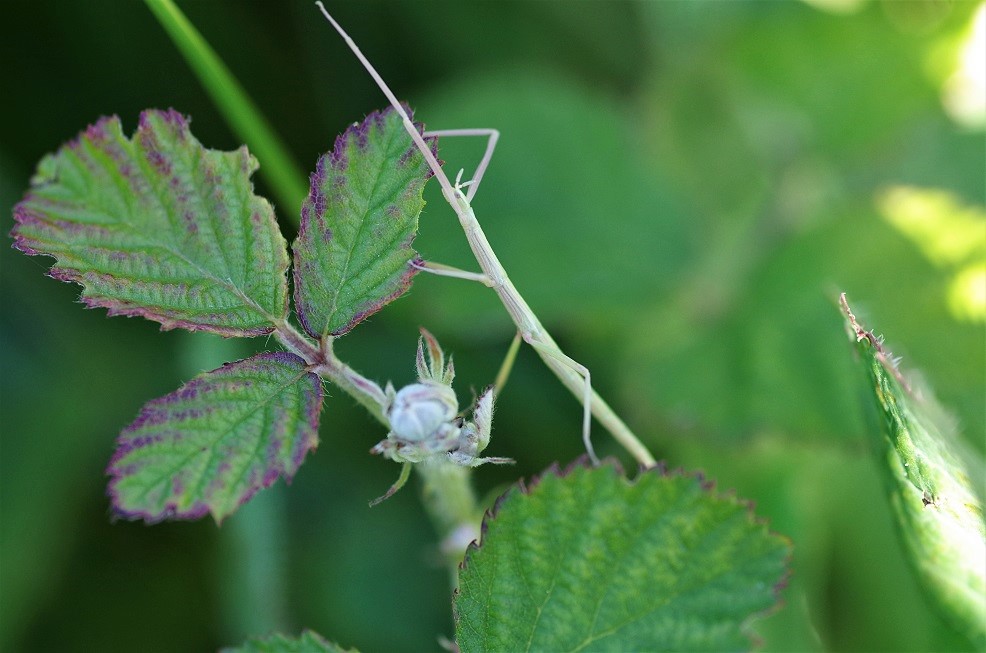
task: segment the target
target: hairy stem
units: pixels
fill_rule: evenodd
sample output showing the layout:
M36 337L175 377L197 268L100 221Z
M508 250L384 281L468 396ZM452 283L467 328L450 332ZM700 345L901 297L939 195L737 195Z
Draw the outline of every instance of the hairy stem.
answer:
M471 482L471 468L455 465L443 457L426 460L415 465L416 471L420 474L424 484L422 492L423 502L441 537L441 551L449 566L453 586L457 586L457 571L466 547L471 542L480 540L480 527L482 516Z
M469 542L479 537L482 512L471 484L471 468L458 466L440 457L413 465L424 481L423 501L441 539L441 549L450 567L454 584L457 567ZM339 359L334 353L331 339L325 339L320 347L284 320L277 325L274 335L289 350L305 359L318 375L335 384L365 407L371 415L388 429L390 425L385 415L386 395L377 383L363 376Z
M322 376L329 379L358 401L362 405L382 424L389 429L389 423L384 413L386 402L386 397L383 391L377 383L365 377L336 357L332 349L329 347L324 350L325 361L315 371Z
M389 426L383 411L386 399L385 394L378 384L362 375L335 356L330 339L323 341L322 346L317 345L286 321L281 321L277 325L273 335L288 349L305 360L315 373L337 385L359 402L379 421L386 426Z
M273 334L281 344L289 350L302 358L310 365L320 365L324 360L323 354L317 346L289 323L285 320L277 323L276 328Z

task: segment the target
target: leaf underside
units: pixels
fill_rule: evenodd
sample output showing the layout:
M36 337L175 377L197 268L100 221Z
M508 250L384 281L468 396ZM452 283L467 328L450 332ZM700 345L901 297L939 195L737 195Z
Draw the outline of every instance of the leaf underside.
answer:
M778 588L785 578L789 544L754 519L748 505L732 496L717 495L698 478L649 470L631 484L612 463L595 469L576 464L564 474L552 468L526 489L522 484L499 499L492 515L486 517L481 545L468 550L454 601L457 643L462 651L516 651L745 650L752 646L744 625L753 616L764 612L776 604Z
M946 616L980 648L986 647L986 524L983 519L982 498L976 488L983 488L982 460L979 455L964 449L954 437L954 426L926 387L916 391L898 369L896 360L883 346L882 340L860 326L843 295L842 309L861 361L867 372L881 428L876 433L893 510L910 559L927 591Z
M263 353L202 374L169 395L147 402L134 422L123 430L107 472L112 478L109 489L115 513L125 518L156 522L167 518L195 519L209 513L219 522L280 476L290 481L308 452L318 446L317 428L322 399L320 379L306 369L305 361L289 352Z
M281 634L275 634L265 637L254 637L249 639L240 647L223 649L223 653L358 653L357 649L345 649L334 643L330 642L311 630L306 630L297 638L288 637Z
M354 124L337 138L332 151L320 157L311 180L310 193L303 206L300 231L293 245L294 260L295 302L300 322L309 335L316 338L344 335L358 323L407 291L416 269L417 254L411 245L417 232L418 217L425 205L421 192L432 173L404 127L400 115L392 108L369 114L362 123Z
M14 207L14 247L30 255L49 255L56 259L49 276L83 285L82 301L90 307L106 307L111 315L141 316L161 323L163 329L205 330L225 336L252 336L270 333L287 314L287 250L269 202L254 194L250 178L258 164L244 147L230 153L205 149L190 133L188 120L175 111L144 110L132 140L125 137L118 117L101 118L73 141L41 161L26 197Z

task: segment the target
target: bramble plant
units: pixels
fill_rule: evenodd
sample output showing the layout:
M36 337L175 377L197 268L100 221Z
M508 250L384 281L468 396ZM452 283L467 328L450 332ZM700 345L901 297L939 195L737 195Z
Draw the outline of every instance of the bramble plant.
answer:
M790 544L755 517L749 503L716 488L699 474L668 470L592 388L589 370L560 349L511 281L488 241L471 206L499 137L494 129L427 130L395 96L339 24L316 2L391 103L346 128L316 163L290 255L270 202L254 193L251 178L260 164L244 147L227 153L206 148L191 133L189 119L173 109L143 111L130 138L118 117L101 118L39 164L30 189L14 210L13 246L27 254L55 257L49 276L82 285L81 301L115 315L138 316L175 328L234 337L271 336L284 350L263 352L201 374L172 393L148 402L121 433L107 471L113 514L146 523L211 516L219 524L279 477L290 481L317 445L325 382L349 394L379 421L385 432L364 435L369 452L400 464L396 482L370 505L391 497L417 471L425 486L424 497L454 576L455 647L462 651L565 650L741 650L753 647L752 620L774 609L789 572ZM478 281L496 293L518 330L498 375L465 407L455 389L452 357L424 327L413 359L418 378L401 388L369 379L337 356L333 343L406 292L418 272ZM582 436L587 455L567 465L554 465L532 480L522 480L487 507L473 497L471 474L485 464L509 464L524 454L485 456L494 434L494 409L521 343L527 343L583 405ZM481 271L470 272L422 259L414 248L425 185L433 176L458 219ZM916 535L917 556L943 553L944 565L960 576L961 596L944 586L940 567L926 571L931 586L973 640L981 636L975 625L981 569L961 564L968 550ZM486 137L487 148L471 179L448 178L439 159L439 138ZM295 638L259 633L237 651L343 651L312 631ZM597 459L589 434L593 416L641 467L631 481L614 459ZM919 533L965 528L974 544L983 520L951 511L947 523L922 525ZM947 482L922 470L924 506L948 506ZM877 344L842 304L858 343ZM879 386L887 383L882 349L875 347L881 358L870 366ZM963 507L977 505L976 493L959 479ZM914 518L909 493L901 520Z

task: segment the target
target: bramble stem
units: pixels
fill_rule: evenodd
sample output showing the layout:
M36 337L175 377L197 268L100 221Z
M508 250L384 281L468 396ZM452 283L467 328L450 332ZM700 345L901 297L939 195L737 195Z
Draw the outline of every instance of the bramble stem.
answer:
M289 323L285 320L277 324L276 328L273 334L287 349L304 359L310 365L318 365L324 362L323 354L317 346L312 343L307 337L297 330Z
M415 469L423 479L422 501L441 537L441 551L450 567L452 584L456 587L458 565L462 560L466 546L474 540L479 541L482 516L471 482L471 468L460 466L450 462L444 457L436 457L415 464Z
M362 375L335 356L330 338L326 338L320 347L285 320L277 324L274 335L286 348L304 359L313 369L315 373L337 385L363 405L376 419L389 428L389 424L383 412L386 400L385 394L378 384Z
M424 481L423 501L441 538L441 549L454 576L466 545L474 539L478 539L482 513L471 485L471 469L453 464L443 458L420 462L414 466ZM274 335L289 350L305 359L315 373L335 384L359 402L382 424L389 429L389 423L385 415L386 395L377 383L363 376L334 355L331 338L326 338L320 347L285 320L277 325Z
M321 376L327 378L353 397L371 413L382 424L389 429L389 423L384 413L386 402L386 395L377 383L363 376L338 358L330 346L324 350L326 359L315 371Z

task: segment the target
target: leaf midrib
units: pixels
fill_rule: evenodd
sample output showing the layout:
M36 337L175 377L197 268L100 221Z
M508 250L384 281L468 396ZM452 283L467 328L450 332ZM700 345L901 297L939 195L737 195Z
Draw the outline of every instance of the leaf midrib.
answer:
M219 434L212 438L212 442L208 444L206 467L215 454L215 448L217 444L226 438L244 422L261 408L266 409L271 402L300 380L307 372L302 368L291 380L278 387L274 392L241 415L237 420L222 430ZM195 445L192 452L182 458L179 464L172 466L167 474L162 474L158 481L150 484L137 496L143 501L153 488L157 487L162 482L170 482L174 477L175 473L183 467L196 456L203 453L200 445ZM203 480L207 474L202 473L196 483L194 497L202 497ZM207 497L202 501L207 504Z
M352 243L348 249L344 266L331 301L331 308L326 318L322 333L323 340L329 334L332 321L339 308L339 297L343 288L347 283L348 270L354 254L359 245L361 238L371 207L378 205L373 203L385 169L385 163L393 158L388 155L394 139L400 137L401 132L395 137L391 137L389 141L384 147L384 154L377 163L376 172L371 191L365 198L365 207L361 214L359 225ZM319 217L325 223L328 210ZM382 131L387 136L387 131L385 126ZM350 146L351 141L346 144L347 150ZM320 187L319 191L325 194ZM358 148L358 143L354 145Z
M272 324L276 325L279 320L232 282L231 278L224 279L185 255L172 242L162 241L148 234L140 233L140 227L149 225L134 224L129 218L138 216L143 212L128 210L124 215L118 216L114 224L126 230L130 236L137 236L138 241L160 248L198 273L201 277L230 292ZM169 227L168 236L175 236L175 228L170 214L161 196L161 182L155 180L155 176L148 173L148 162L145 157L135 155L135 142L121 134L122 142L129 156L135 163L150 190L147 196L153 199ZM82 139L88 154L95 159L112 180L117 192L122 194L129 209L133 206L127 199L133 194L132 189L113 164L111 157L88 140ZM118 298L107 296L107 300L118 301ZM113 215L113 211L107 211L106 215ZM73 221L73 224L89 225ZM193 184L197 194L199 189ZM80 161L84 171L85 164Z

